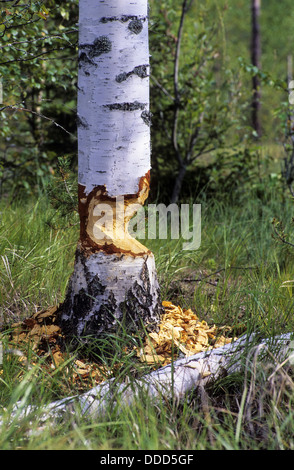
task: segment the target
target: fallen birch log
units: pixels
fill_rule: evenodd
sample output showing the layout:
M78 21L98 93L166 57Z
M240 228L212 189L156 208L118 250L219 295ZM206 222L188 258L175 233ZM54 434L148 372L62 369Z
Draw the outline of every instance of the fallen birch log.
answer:
M258 353L268 353L277 361L294 359L293 348L291 348L291 333L257 342L255 335L241 337L233 342L217 348L202 352L192 356L179 359L168 365L143 376L142 378L118 384L115 378L108 380L79 396L73 396L52 402L43 409L41 422L64 419L66 414L73 415L78 412L86 416L97 418L105 413L110 403L112 409L116 407L131 406L135 399L144 394L155 400L162 398L180 400L184 398L187 393L216 380L222 376L231 374L241 369L249 355L258 348ZM28 406L20 411L17 403L12 416L24 417L36 412L36 407Z

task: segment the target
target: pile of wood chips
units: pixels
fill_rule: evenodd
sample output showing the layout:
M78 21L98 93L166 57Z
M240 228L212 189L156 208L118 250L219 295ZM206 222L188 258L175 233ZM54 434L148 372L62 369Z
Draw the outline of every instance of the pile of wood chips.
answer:
M173 358L177 357L180 351L186 356L190 356L206 350L219 347L231 342L232 338L223 336L225 332L231 331L231 328L227 326L221 327L209 326L206 321L202 321L193 313L191 309L183 310L180 306L176 306L166 300L163 304L166 313L164 314L160 324L158 333L154 332L149 334L146 338L142 349L138 350L137 354L141 361L150 364L157 364L166 365L170 363Z
M59 368L63 368L68 381L79 389L83 390L89 386L95 386L102 382L113 373L105 368L105 367L81 358L69 357L68 353L63 351L64 337L60 328L56 323L58 305L45 310L43 310L34 314L25 320L11 325L11 338L9 342L9 350L13 355L16 351L19 361L25 364L28 362L26 351L31 349L35 354L35 360L33 356L30 361L30 366L35 366L39 357L43 362L43 367L47 369L49 373L54 371ZM23 351L23 355L19 354Z
M82 390L99 384L111 376L114 371L107 370L106 367L82 358L70 357L68 353L63 351L64 338L60 329L56 323L58 307L56 306L36 313L23 321L11 325L11 337L9 343L11 354L16 350L19 361L25 364L28 362L26 351L32 350L35 354L35 359L30 358L30 367L38 363L38 358L42 358L42 363L49 373L61 368L65 372L69 382ZM223 327L209 326L205 321L201 321L190 309L184 310L179 306L175 306L170 302L163 302L165 312L159 325L158 332L149 333L144 340L143 347L135 349L136 354L140 361L151 366L163 366L168 364L179 356L180 352L187 357L205 350L215 348L231 342L233 338L225 337L223 333L230 331L230 327Z

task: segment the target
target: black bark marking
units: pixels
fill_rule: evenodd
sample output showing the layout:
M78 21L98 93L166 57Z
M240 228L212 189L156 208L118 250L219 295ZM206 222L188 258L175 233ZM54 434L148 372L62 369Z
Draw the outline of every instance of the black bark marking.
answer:
M85 50L87 50L87 55L91 58L99 56L104 53L106 53L110 52L112 48L112 44L108 37L106 36L101 36L96 38L92 44L80 44L80 49Z
M147 105L147 103L141 103L137 101L133 102L115 103L104 105L103 106L109 109L110 110L132 111L139 110L144 110Z
M152 115L151 112L149 112L145 110L141 114L141 118L142 118L144 123L148 126L151 126L151 119Z
M75 344L74 338L78 335L78 328L81 320L87 316L89 317L84 329L82 336L96 336L105 331L108 332L115 329L116 322L115 317L115 313L117 306L113 293L111 292L106 300L101 305L101 297L105 292L106 288L102 283L97 273L94 277L89 273L86 265L83 261L83 257L78 256L83 266L83 274L86 279L87 288L81 288L77 294L73 294L72 279L70 279L67 293L61 311L61 316L59 320L60 326L69 339ZM62 317L62 312L71 313L70 320L64 320ZM79 253L76 251L76 260ZM91 311L92 315L88 316Z
M90 49L89 54L89 58L97 57L105 53L109 53L110 52L112 48L112 44L108 37L106 36L100 36L94 40L93 44Z
M119 22L125 23L129 21L144 21L147 19L144 17L139 17L135 15L123 15L119 17L115 16L107 17L102 17L100 20L101 23L106 23L116 21L121 21Z
M147 264L145 261L140 277L143 284L140 284L136 281L131 289L126 293L126 300L119 305L120 310L124 312L126 322L128 326L128 330L131 332L137 332L141 330L142 325L148 325L148 332L154 330L154 324L156 326L160 317L163 313L163 308L161 303L157 304L153 311L152 315L150 315L150 309L153 301L151 293L151 286Z
M101 295L105 292L105 287L101 282L97 273L92 279L89 283L88 277L89 277L87 273L86 277L88 286L88 291L90 296L95 298Z
M117 76L116 75L116 80L119 84L120 83L128 79L130 76L135 75L136 75L142 79L148 77L148 69L149 65L148 64L144 64L134 68L133 70L127 73L125 72L122 73Z
M137 18L132 20L131 20L128 26L128 28L132 33L136 34L140 34L143 28L143 24L141 20Z
M85 119L80 117L78 114L76 119L77 127L83 128L85 129L89 129L89 126Z
M104 328L106 324L110 330L113 330L115 318L116 318L115 312L116 313L117 304L113 292L110 292L106 303L102 304L99 308L99 310L95 313L94 318L95 316L96 325L100 325ZM97 332L97 326L96 328L95 326L94 331L96 330Z
M132 72L127 72L129 73L124 72L122 73L117 76L116 75L116 80L119 84L120 83L124 81L127 80L128 77L132 75Z
M97 65L91 60L89 58L85 52L81 52L78 58L79 68L83 67L87 65L95 65L93 66Z
M92 59L106 53L109 53L112 49L112 44L107 36L101 36L96 38L92 44L80 44L80 48L81 52L78 59L79 63L79 67L87 65L92 65L96 66L95 62Z
M133 73L141 78L147 78L148 76L148 69L149 65L147 64L142 64L144 65L137 66L133 69Z

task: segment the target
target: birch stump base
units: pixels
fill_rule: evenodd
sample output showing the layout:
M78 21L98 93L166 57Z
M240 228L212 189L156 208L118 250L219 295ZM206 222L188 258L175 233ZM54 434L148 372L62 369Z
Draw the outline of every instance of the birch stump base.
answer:
M122 326L130 333L143 331L143 324L149 331L155 328L158 323L163 312L158 283L156 274L154 256L150 253L135 257L125 254L110 254L100 251L89 256L78 246L76 251L75 268L69 282L67 293L63 304L60 309L59 324L66 337L72 339L77 336L83 342L89 342L89 338L101 338L107 334L119 331Z

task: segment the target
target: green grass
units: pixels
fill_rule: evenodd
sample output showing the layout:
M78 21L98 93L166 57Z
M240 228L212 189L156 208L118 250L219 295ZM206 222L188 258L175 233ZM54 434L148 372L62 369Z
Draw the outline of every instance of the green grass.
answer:
M158 450L213 449L294 449L294 394L293 369L287 361L280 369L273 356L259 361L253 354L249 367L210 386L202 397L196 389L181 403L167 401L154 405L146 397L120 412L110 404L106 414L98 420L77 416L73 419L39 429L37 415L33 422L23 418L0 429L0 449L130 449ZM294 249L272 239L272 217L283 219L290 236L293 201L281 195L277 188L268 186L262 194L254 192L225 201L219 198L213 201L196 201L202 203L202 244L196 252L181 251L181 243L176 240L165 241L157 240L145 241L155 254L162 291L162 298L191 309L202 319L212 324L234 326L237 334L241 323L248 332L257 331L260 337L271 337L277 334L294 331L293 307L294 303L292 286L282 287L283 282L294 279ZM67 282L73 268L74 255L78 234L78 225L56 230L47 224L52 210L45 197L35 201L8 205L3 201L0 206L0 321L10 323L63 300ZM70 391L72 395L79 392L67 380L71 372L71 357L66 368L57 368L53 374L47 372L32 350L28 347L27 355L32 369L19 362L17 356L4 354L3 366L0 370L0 397L4 419L8 419L14 403L21 400L23 407L32 403L40 405L65 396ZM121 338L112 338L111 349L116 354L109 354L109 344L101 354L99 360L111 367L118 361L121 365L115 375L118 381L130 379L143 372L133 355L125 352L130 339L122 334ZM2 340L5 344L7 331Z
M78 235L78 226L56 230L46 223L51 219L51 209L46 198L40 198L40 200L29 203L19 203L8 205L2 204L0 211L1 215L0 224L0 302L3 318L9 321L22 315L28 315L41 308L56 304L62 300L68 279L73 267L74 254Z

